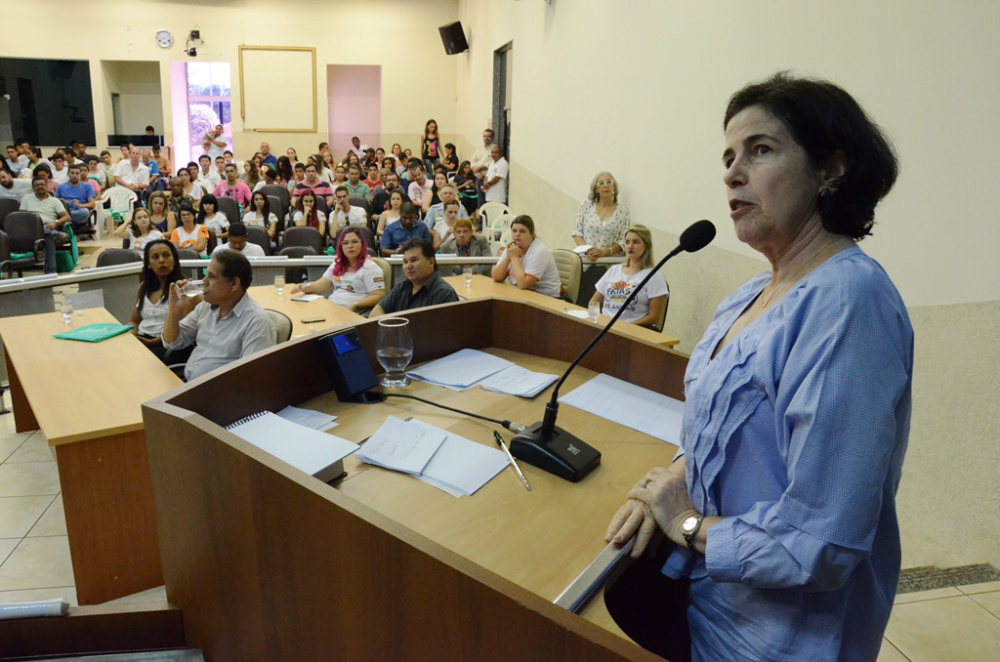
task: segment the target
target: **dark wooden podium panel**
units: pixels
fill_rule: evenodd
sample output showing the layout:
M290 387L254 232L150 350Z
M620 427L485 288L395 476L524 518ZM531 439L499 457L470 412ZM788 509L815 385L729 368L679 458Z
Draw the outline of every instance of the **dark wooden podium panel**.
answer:
M208 660L649 660L660 659L619 635L553 605L552 599L596 554L610 504L622 502L625 488L653 462L668 462L674 447L628 430L621 433L621 443L596 444L605 454L605 463L583 482L574 485L527 467L533 490L527 493L512 476L499 475L474 496L456 499L408 477L346 461L349 478L330 487L259 451L220 427L256 411L303 403L338 414L342 425L333 432L354 440L359 430L377 427L387 414L407 411L398 399L384 405L337 405L313 336L280 345L144 406L149 457L168 599L183 611L188 645L203 649ZM528 304L493 300L462 303L409 312L417 364L468 347L535 355L532 370L571 360L597 331L593 325ZM582 365L679 398L686 358L676 352L612 333ZM531 400L471 392L442 394L449 404L474 407L477 398L483 411L528 423L542 415L544 395ZM480 441L489 426L453 417L444 424L423 415L429 408L420 410L420 418ZM615 424L565 408L567 427L583 425L603 435ZM377 322L357 326L373 365ZM444 390L424 385L424 396ZM563 508L569 516L552 519Z

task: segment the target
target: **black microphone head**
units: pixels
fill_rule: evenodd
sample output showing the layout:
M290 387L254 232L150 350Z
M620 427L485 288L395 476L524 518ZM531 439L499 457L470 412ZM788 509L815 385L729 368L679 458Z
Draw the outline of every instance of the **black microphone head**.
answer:
M695 252L700 250L709 244L716 237L716 228L712 222L708 220L699 220L684 230L680 237L679 242L680 247L689 252Z

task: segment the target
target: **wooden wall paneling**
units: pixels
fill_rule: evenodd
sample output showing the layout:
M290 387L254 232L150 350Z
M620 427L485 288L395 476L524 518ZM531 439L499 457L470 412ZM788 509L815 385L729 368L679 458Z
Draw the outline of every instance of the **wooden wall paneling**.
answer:
M148 461L143 431L137 431L77 443L61 444L55 447L79 603L83 605L96 604L160 586L163 582L159 547L148 468Z

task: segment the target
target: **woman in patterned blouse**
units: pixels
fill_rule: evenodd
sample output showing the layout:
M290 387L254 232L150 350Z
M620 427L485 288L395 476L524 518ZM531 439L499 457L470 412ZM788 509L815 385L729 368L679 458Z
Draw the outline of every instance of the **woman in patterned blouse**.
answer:
M593 179L588 197L580 206L573 235L576 246L590 245L585 257L592 262L596 262L599 258L623 254L624 235L631 223L629 209L618 202L618 186L614 177L608 172L601 172Z

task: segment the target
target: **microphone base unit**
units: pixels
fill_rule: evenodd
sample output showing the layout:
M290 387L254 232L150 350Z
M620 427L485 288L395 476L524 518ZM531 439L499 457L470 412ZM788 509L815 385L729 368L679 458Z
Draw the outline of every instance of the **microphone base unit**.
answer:
M509 446L512 455L522 461L571 482L578 482L600 464L601 456L600 452L574 435L558 427L554 428L552 434L547 436L542 434L543 422L537 422L522 432L514 436Z

